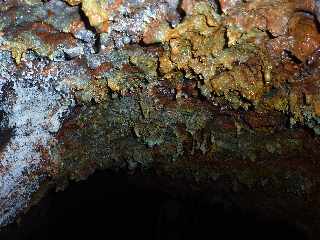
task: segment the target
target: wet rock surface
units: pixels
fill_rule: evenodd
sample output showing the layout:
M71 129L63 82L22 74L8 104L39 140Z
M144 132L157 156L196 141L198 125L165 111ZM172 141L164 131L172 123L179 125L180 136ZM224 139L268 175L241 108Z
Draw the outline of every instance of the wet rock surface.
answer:
M149 0L129 1L70 1L26 1L15 1L0 1L0 226L8 224L37 200L34 196L45 183L60 189L66 188L69 180L84 180L97 169L125 169L131 174L152 172L156 176L169 176L173 179L184 179L186 185L197 186L191 189L216 189L220 178L224 179L223 190L230 189L239 194L239 201L245 207L245 201L240 197L242 192L268 193L264 206L258 206L265 194L257 195L252 207L276 215L280 211L281 218L292 219L316 236L320 221L318 189L320 180L318 158L320 151L320 66L319 1L278 0L258 1L206 1L176 0L158 1Z

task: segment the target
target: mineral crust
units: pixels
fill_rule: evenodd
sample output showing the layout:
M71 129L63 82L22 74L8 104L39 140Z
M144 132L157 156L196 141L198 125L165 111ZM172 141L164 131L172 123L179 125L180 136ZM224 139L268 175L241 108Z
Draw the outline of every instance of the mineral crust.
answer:
M259 1L223 0L219 1L177 0L54 0L48 1L26 0L0 1L0 226L6 226L36 202L36 194L43 185L64 189L69 181L85 179L97 169L125 169L131 174L140 171L182 180L198 189L215 189L220 179L225 179L222 191L251 194L255 200L251 207L291 220L303 227L316 239L320 222L319 201L320 171L318 160L320 152L320 65L319 0L273 0ZM245 206L247 202L239 197L239 203Z

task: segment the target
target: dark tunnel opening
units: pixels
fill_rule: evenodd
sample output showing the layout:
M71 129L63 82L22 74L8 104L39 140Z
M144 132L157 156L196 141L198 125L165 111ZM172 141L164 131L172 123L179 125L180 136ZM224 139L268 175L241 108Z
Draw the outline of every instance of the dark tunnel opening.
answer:
M129 176L125 174L105 171L100 171L90 176L88 180L70 184L66 190L61 192L51 191L17 223L11 224L0 232L0 240L16 240L57 239L66 238L75 239L79 237L87 239L153 239L157 240L168 239L234 239L238 238L251 239L295 239L300 240L307 239L306 235L299 229L285 222L264 220L258 219L255 214L244 212L237 207L229 203L224 204L223 202L210 204L202 196L196 195L180 198L159 190L141 186L132 182Z

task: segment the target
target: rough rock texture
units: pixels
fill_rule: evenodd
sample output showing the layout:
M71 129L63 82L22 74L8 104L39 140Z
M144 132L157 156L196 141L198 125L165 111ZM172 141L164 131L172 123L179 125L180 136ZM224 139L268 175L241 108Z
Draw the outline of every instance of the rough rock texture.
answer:
M318 158L320 151L320 61L319 2L294 0L243 1L149 0L112 1L102 0L52 1L10 0L0 2L0 225L4 226L13 220L35 200L34 196L44 183L53 183L58 188L64 188L69 179L84 179L97 169L126 169L133 174L139 169L146 172L151 169L157 174L185 180L186 184L196 184L198 188L216 188L219 179L229 179L223 183L224 191L251 193L255 201L251 206L265 212L280 216L306 228L311 235L316 236L320 217L319 185L320 181Z

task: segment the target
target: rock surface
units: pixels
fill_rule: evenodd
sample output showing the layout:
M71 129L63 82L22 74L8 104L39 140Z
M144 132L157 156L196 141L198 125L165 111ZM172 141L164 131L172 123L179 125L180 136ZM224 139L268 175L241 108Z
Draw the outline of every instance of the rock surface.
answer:
M320 221L318 189L320 182L318 158L320 151L320 58L319 1L277 0L255 1L137 0L120 1L54 0L48 1L10 0L0 2L0 226L4 226L15 219L35 201L34 195L44 183L52 183L58 188L65 187L69 179L77 180L84 179L97 169L126 169L133 174L139 169L146 172L152 169L159 175L185 179L201 186L215 186L217 179L228 177L228 181L223 185L233 191L266 192L270 194L263 209L281 210L282 217L289 219L294 216L298 224L305 226L315 235ZM260 197L253 206L259 208Z

